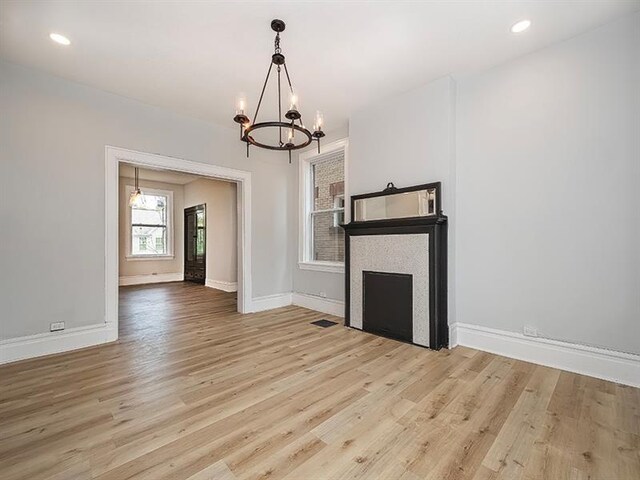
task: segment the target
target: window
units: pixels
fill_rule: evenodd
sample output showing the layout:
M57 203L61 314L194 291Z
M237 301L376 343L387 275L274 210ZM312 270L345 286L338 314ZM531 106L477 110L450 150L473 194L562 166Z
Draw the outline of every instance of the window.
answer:
M340 272L344 270L344 232L340 226L345 220L345 165L347 140L323 146L322 153L308 152L300 155L300 185L301 211L300 252L299 267L305 269Z
M138 205L129 208L129 217L128 242L129 250L127 258L131 259L150 258L172 258L174 254L171 250L172 242L171 222L172 218L172 192L148 189L143 188L143 195ZM134 188L129 186L126 199L131 192Z
M333 228L339 228L340 224L344 223L344 209L345 205L344 198L344 193L340 194L336 194L333 198L333 207L335 211L333 215ZM341 182L343 189L344 187L344 182L345 181Z
M196 213L196 255L201 257L205 255L205 218L205 210L198 210Z

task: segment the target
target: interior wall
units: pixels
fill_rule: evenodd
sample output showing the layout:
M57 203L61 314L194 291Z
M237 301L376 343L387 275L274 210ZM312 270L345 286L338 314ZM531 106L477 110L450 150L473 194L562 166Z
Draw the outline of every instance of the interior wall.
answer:
M102 324L105 318L105 144L244 170L252 172L252 296L259 297L292 291L291 239L287 205L294 200L290 191L292 173L288 162L271 152L252 149L249 160L231 121L228 129L178 115L165 110L0 60L0 220L6 228L0 229L0 303L2 307L1 338L12 338L48 332L50 322L65 321L67 329ZM29 188L29 201L23 201L26 184Z
M636 14L458 82L457 143L457 321L521 333L525 324L537 328L541 336L640 354L640 121L640 14Z
M445 77L395 97L384 99L354 113L350 119L350 158L348 176L352 195L382 191L390 181L398 188L437 181L443 182L443 209L449 212L453 197L451 175L452 147L455 83L451 77Z
M212 281L229 282L233 283L237 282L237 188L236 183L205 179L199 179L184 185L184 209L205 203L206 207L206 279ZM179 215L183 216L182 209Z
M134 179L120 176L119 181L119 277L128 276L163 274L175 273L180 275L183 271L184 245L183 228L184 190L183 185L139 179L139 184L144 193L144 187L148 188L169 191L173 192L173 233L173 258L161 259L126 259L129 250L125 233L129 226L128 222L129 196L130 190L126 187L134 185Z

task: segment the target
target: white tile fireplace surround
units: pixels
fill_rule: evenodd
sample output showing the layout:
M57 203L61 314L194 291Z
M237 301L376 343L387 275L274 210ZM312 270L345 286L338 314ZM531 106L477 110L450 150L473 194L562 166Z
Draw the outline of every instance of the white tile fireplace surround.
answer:
M388 235L369 235L353 236L350 241L350 262L351 266L350 285L350 326L362 330L363 326L363 271L373 271L386 273L409 274L413 277L413 343L429 347L429 234L390 234Z

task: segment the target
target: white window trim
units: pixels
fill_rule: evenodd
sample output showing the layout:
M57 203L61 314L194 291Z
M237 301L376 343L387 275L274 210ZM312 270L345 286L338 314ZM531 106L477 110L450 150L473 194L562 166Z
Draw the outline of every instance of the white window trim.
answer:
M299 155L299 244L298 266L301 270L306 270L337 273L345 273L344 262L312 261L310 253L311 245L309 234L311 230L310 219L310 204L309 199L312 189L310 172L314 161L319 155L315 149L304 152ZM344 174L345 222L350 216L350 206L348 184L348 139L343 139L321 146L321 156L339 150L344 150ZM333 208L327 211L334 211Z
M168 197L167 214L167 254L149 255L136 255L132 254L131 223L131 208L128 204L128 200L135 187L132 185L126 185L126 191L125 202L127 202L126 209L126 227L125 232L126 252L125 259L128 261L150 261L171 260L175 258L174 249L174 227L173 229L174 206L173 191L148 188L142 188L143 194L160 195Z

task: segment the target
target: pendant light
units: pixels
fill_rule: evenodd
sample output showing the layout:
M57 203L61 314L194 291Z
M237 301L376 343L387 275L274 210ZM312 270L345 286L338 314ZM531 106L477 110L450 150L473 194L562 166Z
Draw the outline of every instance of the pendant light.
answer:
M129 203L129 207L135 207L140 206L144 203L144 198L142 193L139 187L139 172L137 166L134 169L134 174L135 186L134 191L130 194Z

